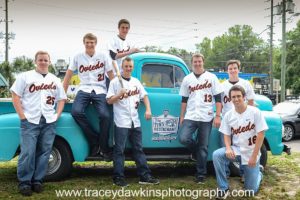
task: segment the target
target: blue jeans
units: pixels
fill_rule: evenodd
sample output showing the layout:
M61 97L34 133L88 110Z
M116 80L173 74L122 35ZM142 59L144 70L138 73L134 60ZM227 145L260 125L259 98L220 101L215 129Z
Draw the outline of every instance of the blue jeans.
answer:
M143 151L142 144L142 134L141 129L140 127L134 128L123 128L117 127L115 126L114 142L115 142L113 150L113 161L114 169L113 173L114 178L121 177L119 178L124 178L124 165L125 157L124 153L126 142L128 137L131 144L132 155L137 167L137 172L138 176L142 177L146 177L150 175L151 172L147 164L146 156L145 155Z
M225 135L221 132L218 132L220 138L218 139L220 139L219 143L220 147L225 147L224 136ZM225 165L226 165L226 176L229 177L230 175L230 171L229 164L230 166L230 161L229 159ZM242 168L242 166L240 169L240 173ZM241 172L240 174L242 174Z
M207 173L207 164L208 146L208 142L212 127L212 121L208 122L195 121L191 120L187 120L185 119L182 124L179 137L180 143L184 145L192 152L196 153L197 162L196 167L196 177L205 177ZM194 134L197 129L197 133L196 140L193 139L193 134Z
M258 192L260 184L261 181L263 176L259 169L260 162L258 161L255 167L250 167L247 165L241 165L241 157L239 156L235 156L237 157L233 160L229 160L231 159L227 158L225 152L226 152L226 148L225 147L218 149L213 153L213 162L216 174L216 175L218 186L220 190L224 190L229 189L229 186L228 181L226 177L226 173L225 169L226 167L226 163L229 161L235 161L240 163L240 165L243 169L243 171L245 179L244 186L246 190L253 190L255 194L256 193Z
M110 116L110 112L109 112L106 100L106 94L96 94L93 90L91 93L87 93L79 90L73 104L71 113L73 117L77 123L83 131L89 143L90 147L95 146L100 146L102 152L110 152L108 143L109 137L109 130L111 121ZM94 106L98 114L99 120L99 125L101 132L100 136L91 126L85 112L86 109L91 102Z
M26 120L21 120L21 128L20 145L21 151L18 159L17 176L20 183L18 187L29 187L33 184L41 184L44 177L46 173L48 166L48 162L52 147L55 137L55 132L56 122L46 124L46 119L42 116L40 120L39 124L35 124L31 123Z

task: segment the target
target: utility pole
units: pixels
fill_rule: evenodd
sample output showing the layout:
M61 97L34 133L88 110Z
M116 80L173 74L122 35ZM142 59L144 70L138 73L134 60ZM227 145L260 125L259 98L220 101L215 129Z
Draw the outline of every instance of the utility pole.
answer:
M271 1L271 9L270 7L271 12L271 16L270 33L270 72L269 76L270 84L269 94L272 95L273 93L273 15L274 17L273 10L273 0L269 0Z
M8 54L9 44L8 29L8 0L5 0L5 62L8 62Z
M282 103L285 99L285 86L286 62L286 0L282 0L282 47L281 64L281 93L280 100Z

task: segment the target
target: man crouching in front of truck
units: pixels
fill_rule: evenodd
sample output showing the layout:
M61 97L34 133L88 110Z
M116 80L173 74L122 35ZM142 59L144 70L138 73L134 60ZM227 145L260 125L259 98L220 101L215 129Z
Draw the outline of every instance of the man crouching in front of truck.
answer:
M129 186L125 180L124 171L124 163L125 159L124 152L127 139L128 138L132 146L132 151L133 157L137 166L137 173L140 178L139 184L159 184L159 180L153 177L147 163L146 157L143 151L142 144L142 138L141 125L138 113L138 108L139 102L143 99L146 108L145 117L147 120L151 119L151 111L149 99L145 90L139 80L131 76L134 66L133 60L127 56L122 63L122 69L123 71L121 77L115 77L110 83L108 92L106 97L109 104L113 104L115 130L114 134L113 161L114 170L113 175L113 184L119 186L124 187Z
M48 72L48 68L50 64L50 57L48 53L44 51L38 51L35 56L36 69L25 72L17 76L16 80L11 88L13 105L21 120L20 141L20 145L21 151L18 160L17 175L19 182L19 192L26 197L32 195L32 191L38 193L42 192L42 182L47 170L49 157L50 155L56 132L55 133L56 122L62 113L65 101L67 98L60 80L54 75ZM57 106L55 111L55 105L57 101Z

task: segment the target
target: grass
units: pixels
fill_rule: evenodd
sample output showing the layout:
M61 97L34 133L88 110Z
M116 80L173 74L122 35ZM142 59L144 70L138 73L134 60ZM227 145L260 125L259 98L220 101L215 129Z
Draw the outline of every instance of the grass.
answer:
M74 168L71 177L63 181L57 182L46 182L44 192L40 194L35 193L30 197L25 199L59 199L56 195L56 190L76 190L84 192L85 189L90 190L89 197L65 197L61 199L111 199L111 197L99 198L98 190L112 190L116 191L121 189L112 184L112 164L103 162L86 162L82 163L74 163ZM251 198L239 198L242 199L300 199L300 153L295 153L290 156L285 155L277 156L273 156L269 153L268 163L264 173L264 177L259 194L255 197ZM138 178L136 175L136 170L133 162L126 162L126 179L130 185L126 190L137 191L141 189L148 191L153 189L168 190L168 189L177 190L188 189L193 190L216 189L216 180L214 174L210 173L204 185L198 185L193 182L193 176L195 169L193 163L171 162L148 162L155 177L160 177L161 184L154 186L142 186L138 184ZM18 193L17 186L16 169L17 161L15 159L9 162L4 162L0 163L0 199L20 199L23 197ZM239 177L230 177L230 183L231 189L235 188L242 189L242 185L239 181ZM119 197L118 199L128 199L133 200L146 198L140 197ZM191 197L177 197L176 199L193 199ZM149 197L145 199L155 199L154 197ZM175 199L169 197L163 199ZM191 195L197 193L188 193ZM156 199L161 199L161 197L157 197ZM205 196L205 192L201 195ZM238 198L230 198L233 199L240 199Z

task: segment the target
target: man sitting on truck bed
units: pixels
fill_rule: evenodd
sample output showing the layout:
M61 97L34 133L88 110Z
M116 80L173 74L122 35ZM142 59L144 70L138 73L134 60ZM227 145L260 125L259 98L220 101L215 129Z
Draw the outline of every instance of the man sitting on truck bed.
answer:
M65 91L67 91L71 77L72 77L73 71L77 70L80 81L80 84L72 108L71 114L82 130L88 141L90 148L90 156L94 157L99 155L104 157L105 160L110 161L111 159L111 152L108 146L110 122L110 114L106 100L106 95L107 91L106 84L106 78L105 74L106 72L111 80L114 77L112 69L112 62L108 55L103 53L96 53L95 48L97 44L97 37L91 33L87 33L83 38L83 43L86 51L75 56L72 63L66 73L63 84ZM92 102L99 116L101 133L100 136L92 127L85 113L86 107Z

